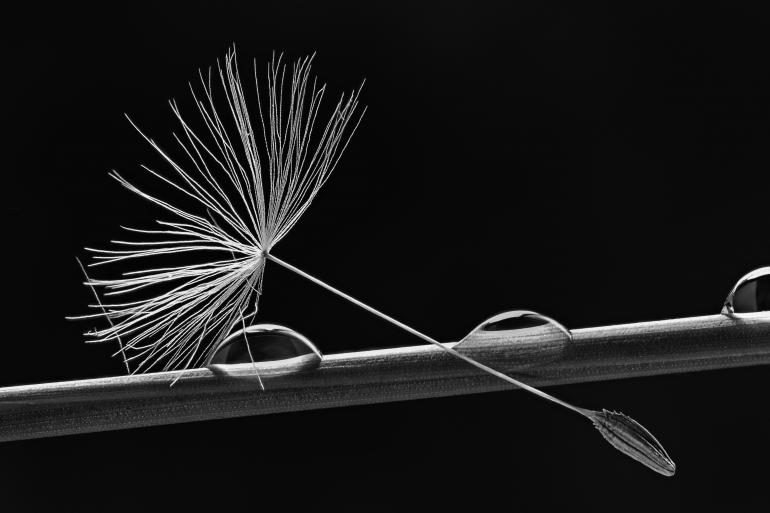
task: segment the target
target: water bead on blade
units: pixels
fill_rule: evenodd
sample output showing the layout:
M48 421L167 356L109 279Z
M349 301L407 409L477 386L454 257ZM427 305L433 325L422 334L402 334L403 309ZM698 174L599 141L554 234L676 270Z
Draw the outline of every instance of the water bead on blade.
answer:
M278 362L291 359L296 359L293 366L295 370L315 368L319 365L322 358L322 354L311 341L299 333L284 326L273 324L255 324L239 330L224 339L206 363L206 366L217 364L235 364L269 362Z
M723 305L722 314L729 315L740 313L750 313L755 312L770 311L770 267L763 267L754 270L741 277L736 283L728 295Z
M456 351L479 360L490 354L494 354L497 360L501 359L511 363L512 368L532 365L551 361L563 353L572 339L570 331L561 324L551 318L530 310L513 310L500 313L482 322L453 347Z
M464 343L466 344L472 339L476 337L480 337L484 334L490 334L506 332L515 332L523 336L529 334L551 332L559 332L561 335L571 339L571 333L567 328L557 321L540 313L529 310L511 310L494 315L481 323L468 335L461 340L458 344Z

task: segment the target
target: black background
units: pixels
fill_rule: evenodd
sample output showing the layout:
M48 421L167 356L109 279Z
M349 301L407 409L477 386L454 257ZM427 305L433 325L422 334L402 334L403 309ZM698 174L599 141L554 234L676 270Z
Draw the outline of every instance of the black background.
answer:
M770 85L767 16L747 7L651 2L581 5L569 2L368 3L279 2L41 7L6 19L14 35L4 50L4 136L2 174L5 338L0 356L0 383L7 385L120 374L123 369L107 348L84 345L80 333L92 326L65 321L64 316L83 313L90 298L74 260L85 246L103 247L122 223L146 227L158 214L107 177L108 169L143 178L137 165L157 159L122 116L128 112L154 139L169 141L174 122L165 100L174 97L189 110L187 82L236 43L241 58L266 63L274 49L293 59L317 50L315 71L336 92L367 80L362 99L370 109L335 173L302 221L274 252L281 257L442 340L457 339L487 316L509 308L535 308L573 328L716 313L736 277L769 261L767 190L770 165ZM160 506L197 509L242 507L252 511L562 510L566 507L655 511L766 504L769 416L766 395L768 370L761 367L560 387L552 392L581 406L620 409L645 423L660 439L678 464L678 476L664 479L609 448L584 420L524 393L502 393L142 429L0 445L0 500L4 511L144 510ZM260 319L286 324L308 335L326 353L420 342L273 265L267 272Z

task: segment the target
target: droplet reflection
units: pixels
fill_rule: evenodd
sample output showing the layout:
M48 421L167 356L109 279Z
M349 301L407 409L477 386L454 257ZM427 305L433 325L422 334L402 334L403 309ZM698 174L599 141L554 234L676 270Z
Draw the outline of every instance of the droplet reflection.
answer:
M551 324L550 320L533 312L523 311L514 311L496 316L490 320L486 321L480 326L482 331L503 331L520 330L528 328L532 328Z
M317 366L321 359L321 353L307 338L295 331L283 326L272 324L257 324L234 332L223 341L207 362L207 366L213 364L233 364L271 362L287 360L300 357L297 362L303 368L310 366Z
M766 311L770 310L770 267L763 267L752 271L740 278L728 295L726 299L722 310L722 314L731 315L738 313L745 313Z
M562 354L572 339L572 335L568 329L553 319L533 311L525 310L513 310L496 315L484 321L454 346L455 350L478 360L489 359L493 354L495 359L509 361L513 367L527 366L550 361Z

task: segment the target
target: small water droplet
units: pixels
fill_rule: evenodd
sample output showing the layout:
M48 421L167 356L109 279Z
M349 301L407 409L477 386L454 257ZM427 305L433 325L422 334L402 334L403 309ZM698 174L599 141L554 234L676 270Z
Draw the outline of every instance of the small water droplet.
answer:
M533 311L525 310L515 310L504 312L485 320L454 346L455 350L480 361L492 357L496 360L510 362L513 368L551 361L563 353L572 338L570 331L555 320Z
M207 366L213 364L232 364L278 362L297 358L297 363L301 368L314 367L319 364L322 356L320 352L306 337L291 329L283 326L272 324L257 324L234 332L225 339L209 359Z
M770 267L762 267L754 270L741 277L728 295L724 303L722 314L731 315L738 313L744 313L766 311L770 310Z
M517 311L513 312L507 312L504 317L497 316L492 320L487 321L480 327L484 331L503 331L518 330L547 325L551 325L550 321L538 315L532 315L523 311Z

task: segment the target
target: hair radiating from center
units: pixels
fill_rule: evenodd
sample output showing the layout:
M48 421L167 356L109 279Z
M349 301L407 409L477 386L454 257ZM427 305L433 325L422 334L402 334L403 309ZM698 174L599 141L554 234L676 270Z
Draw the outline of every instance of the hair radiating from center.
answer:
M263 88L254 62L254 95L246 94L233 48L215 68L199 72L198 83L189 87L200 118L195 130L175 100L168 103L181 129L172 135L177 149L172 154L132 124L164 160L163 170L141 166L175 201L151 194L117 172L110 173L124 187L166 211L170 218L158 220L156 228L124 228L135 237L131 240L113 240L113 249L87 249L95 254L90 267L119 263L138 266L113 279L89 279L87 284L101 289L105 299L102 305L90 305L100 312L82 317L107 317L110 326L87 334L93 342L122 341L122 354L134 372L181 369L199 366L237 324L256 313L264 275L265 253L275 246L299 220L334 169L366 109L359 109L359 89L341 95L324 122L321 109L326 89L311 74L312 55L287 66L279 56L269 63Z

